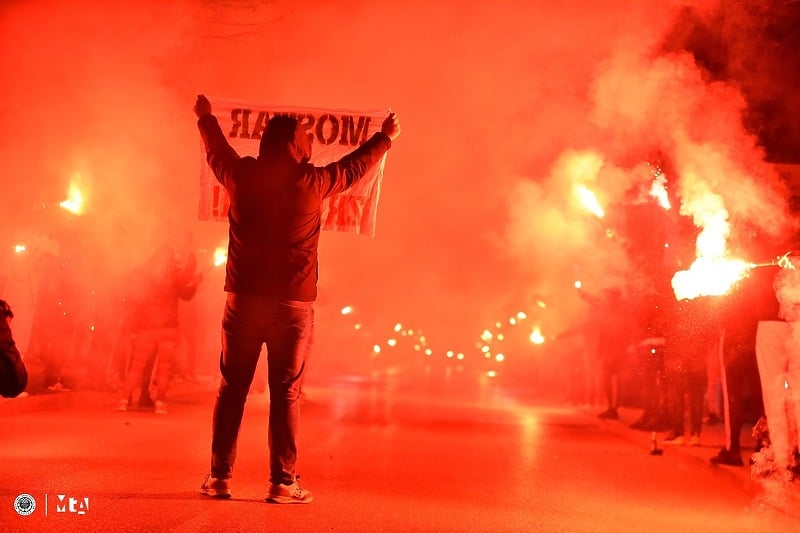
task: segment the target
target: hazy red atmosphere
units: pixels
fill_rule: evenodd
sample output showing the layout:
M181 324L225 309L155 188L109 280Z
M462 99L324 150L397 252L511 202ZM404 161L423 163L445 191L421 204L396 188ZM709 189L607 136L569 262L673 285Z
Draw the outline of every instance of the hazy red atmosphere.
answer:
M222 297L222 269L212 269L212 250L226 244L226 224L197 221L199 172L204 163L192 106L195 96L287 105L395 110L403 123L403 133L390 152L383 181L375 239L329 232L322 235L319 307L333 317L345 304L354 306L367 345L384 343L395 323L424 330L435 355L450 349L476 355L475 344L483 330L522 311L550 337L583 320L586 309L574 292L577 279L588 292L619 284L628 292L653 290L654 272L678 271L692 262L700 198L707 192L728 212L728 250L747 256L746 244L755 234L766 247L754 261L777 255L789 224L786 188L769 162L796 163L800 123L784 118L797 109L797 61L769 46L764 13L785 21L798 13L787 3L769 12L770 2L754 2L748 11L731 1L642 2L637 0L467 3L463 2L255 1L126 2L6 1L0 8L0 65L4 73L2 115L4 173L0 229L0 294L15 305L18 342L24 351L41 255L80 256L83 290L104 293L125 285L127 276L160 244L192 231L201 264L209 266L199 297L210 342L202 348L215 351ZM657 166L666 177L672 208L663 211L648 194ZM78 217L59 207L74 180L85 194L86 212ZM576 201L573 191L579 183L594 191L605 215L599 219ZM667 255L662 244L672 236L677 239Z

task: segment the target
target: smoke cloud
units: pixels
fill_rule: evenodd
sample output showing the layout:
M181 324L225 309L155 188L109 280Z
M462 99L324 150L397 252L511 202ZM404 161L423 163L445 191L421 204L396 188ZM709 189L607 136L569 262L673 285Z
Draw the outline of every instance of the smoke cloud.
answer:
M664 263L663 241L676 233L676 213L691 217L680 205L703 183L725 203L732 250L754 232L776 240L786 228L785 191L758 141L748 94L765 98L775 71L758 72L758 81L742 82L751 65L738 53L761 27L727 2L640 2L636 0L467 3L454 1L383 3L367 2L189 0L120 4L37 0L5 2L0 9L0 63L5 73L2 115L4 176L0 290L31 311L33 299L22 285L39 281L11 250L18 243L26 243L30 254L64 254L76 247L96 265L88 285L115 285L160 244L192 232L202 262L227 241L225 224L197 221L198 182L202 157L192 107L196 95L250 102L340 108L393 109L404 129L388 156L375 239L332 233L322 235L319 307L324 317L349 304L379 332L397 322L424 329L431 344L441 349L470 350L486 325L545 300L554 314L548 324L554 334L583 319L584 309L573 291L577 279L590 291L625 283L631 292L651 286L651 263ZM698 29L725 20L707 41L722 42L739 61L715 73L690 50ZM217 329L223 299L221 271L210 268L203 285L201 323ZM86 193L86 214L75 217L59 207L73 181ZM605 212L601 219L587 210L573 196L578 183L593 191ZM656 206L648 189L660 173L674 204L670 212ZM203 351L216 354L216 332ZM591 162L576 172L575 159Z

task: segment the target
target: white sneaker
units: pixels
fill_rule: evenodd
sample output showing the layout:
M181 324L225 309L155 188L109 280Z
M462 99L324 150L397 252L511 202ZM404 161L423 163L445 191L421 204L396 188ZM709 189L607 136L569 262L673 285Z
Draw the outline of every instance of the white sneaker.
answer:
M288 485L284 484L273 484L270 486L269 493L265 501L272 503L287 504L307 504L313 501L312 493L308 490L301 488L297 481L298 477L293 483Z

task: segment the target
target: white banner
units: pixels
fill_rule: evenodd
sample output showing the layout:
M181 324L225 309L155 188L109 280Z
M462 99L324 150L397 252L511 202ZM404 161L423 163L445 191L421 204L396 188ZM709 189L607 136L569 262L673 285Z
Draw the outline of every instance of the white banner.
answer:
M339 159L359 146L379 130L388 112L378 111L334 110L287 106L258 105L216 100L211 100L213 111L230 144L240 156L257 156L261 135L269 119L275 115L288 115L296 117L301 125L307 128L313 137L311 164L322 166ZM327 230L357 233L374 237L380 189L386 160L386 155L364 177L343 193L331 196L322 203L322 229ZM206 161L204 151L201 146L202 156L199 213L199 220L227 220L229 201L226 191L213 175Z

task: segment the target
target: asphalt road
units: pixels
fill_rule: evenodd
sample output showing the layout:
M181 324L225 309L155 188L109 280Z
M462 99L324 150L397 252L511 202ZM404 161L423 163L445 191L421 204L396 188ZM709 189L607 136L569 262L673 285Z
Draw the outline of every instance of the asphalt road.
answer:
M444 389L381 377L308 386L304 400L299 465L302 481L316 496L311 505L281 506L262 502L267 490L267 398L261 393L249 397L232 486L233 500L213 500L199 494L198 487L208 468L212 387L201 385L174 390L166 417L147 412L113 412L113 395L101 393L67 393L0 401L0 458L0 531L284 531L407 532L412 531L677 532L800 531L800 486L752 482L744 469L713 468L706 461L717 445L709 435L703 448L667 449L661 457L649 454L649 436L629 429L621 422L600 420L587 408L538 405L489 386L464 394L450 394ZM36 500L34 513L24 517L14 510L14 501L23 493Z

